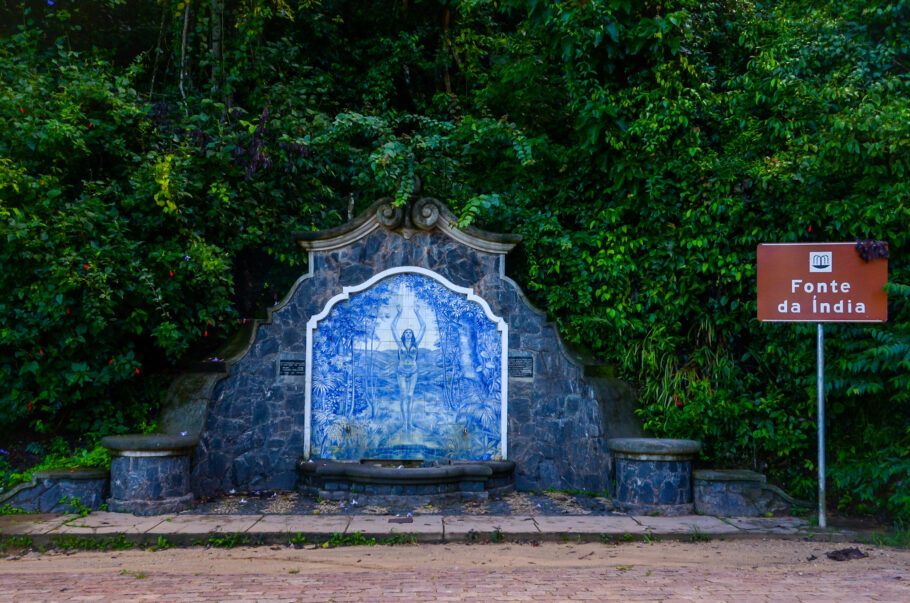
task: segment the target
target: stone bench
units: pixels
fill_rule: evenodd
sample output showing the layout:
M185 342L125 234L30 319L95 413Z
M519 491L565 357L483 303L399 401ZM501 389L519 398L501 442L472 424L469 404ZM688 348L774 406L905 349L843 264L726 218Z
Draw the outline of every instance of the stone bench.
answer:
M669 516L687 515L694 512L692 481L692 461L701 448L701 443L693 440L645 438L612 438L607 443L614 455L615 503L620 510L636 514L657 514Z
M814 504L793 498L776 486L768 484L765 476L751 470L698 470L693 472L694 505L697 513L720 516L762 516L768 514L783 514L792 512L793 508L812 509Z
M111 478L110 490L112 495L108 500L109 511L133 512L137 515L152 515L178 512L191 506L193 499L190 483L190 458L198 442L196 437L155 434L107 436L100 443L110 450L113 456L110 474Z
M90 510L97 510L103 505L108 489L108 473L107 469L91 468L77 468L75 469L59 469L38 471L34 473L31 481L16 486L6 492L0 493L0 507L7 505L30 512L51 513L66 513L80 506Z

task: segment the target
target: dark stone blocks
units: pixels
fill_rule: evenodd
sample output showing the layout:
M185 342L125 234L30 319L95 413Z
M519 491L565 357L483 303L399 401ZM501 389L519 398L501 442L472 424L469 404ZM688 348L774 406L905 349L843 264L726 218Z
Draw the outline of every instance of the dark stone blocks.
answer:
M629 512L642 514L655 513L672 516L692 513L694 509L692 483L692 460L701 446L696 442L685 440L663 440L643 438L610 439L609 444L614 452L615 502L620 508Z
M789 513L793 506L800 506L811 508L811 504L793 499L776 487L767 484L764 475L749 470L700 470L693 473L693 487L695 510L700 513L721 516L760 516L769 513Z
M329 299L342 292L343 286L356 286L386 269L409 265L435 271L458 286L472 288L509 326L509 350L534 357L533 376L508 380L508 459L516 463L515 485L523 489L563 488L602 491L609 487L611 460L606 444L603 412L592 387L584 380L580 366L567 356L557 333L542 313L530 307L514 282L499 275L505 251L483 251L455 239L439 229L401 233L381 227L329 249L310 251L312 276L300 280L284 306L273 309L272 324L261 325L248 352L230 365L230 373L217 385L209 407L200 445L191 463L193 490L199 495L215 495L219 489L291 489L299 485L295 472L287 466L304 454L305 404L305 378L280 378L276 364L283 355L299 356L306 349L306 322L324 308Z
M372 276L372 271L369 267L360 265L350 265L342 269L340 281L343 286L354 286L366 280Z
M177 512L189 507L193 499L190 486L190 458L186 453L178 456L117 456L112 460L111 475L111 496L108 500L109 509L113 511L130 512L139 515L150 515Z
M95 511L104 504L109 486L108 471L100 469L75 469L73 470L59 470L39 471L34 474L32 482L15 487L0 499L0 506L8 505L13 508L22 509L30 512L49 513L65 513L80 505Z

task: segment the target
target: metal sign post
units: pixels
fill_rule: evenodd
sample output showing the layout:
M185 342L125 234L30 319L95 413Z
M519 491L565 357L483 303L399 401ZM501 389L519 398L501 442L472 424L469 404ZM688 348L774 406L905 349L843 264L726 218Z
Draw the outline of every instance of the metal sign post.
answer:
M881 323L887 321L887 296L884 289L887 279L887 244L883 242L840 243L805 243L761 244L757 250L757 318L764 322L817 322L817 401L818 423L818 527L826 528L824 354L824 322Z
M822 529L826 527L825 451L825 409L824 386L824 332L823 323L819 322L817 326L817 396L818 430L818 524Z

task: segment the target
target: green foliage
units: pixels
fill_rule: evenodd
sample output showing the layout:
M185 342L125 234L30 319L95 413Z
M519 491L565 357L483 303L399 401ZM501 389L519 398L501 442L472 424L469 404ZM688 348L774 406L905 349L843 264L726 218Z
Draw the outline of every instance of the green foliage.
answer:
M829 471L829 478L839 496L837 502L839 507L853 509L863 513L884 512L896 517L910 517L910 451L910 428L906 424L882 427L867 425L862 442L870 442L879 446L871 449L862 445L850 445L838 450L836 460ZM868 433L873 430L885 430L885 433Z
M206 541L201 541L195 544L201 544L207 547L224 548L234 548L238 546L245 546L250 544L251 540L249 536L239 533L228 533L223 535L211 536Z
M36 511L26 511L28 510L10 506L8 503L0 507L0 515L12 515L29 514L36 513Z
M0 554L6 554L12 551L23 551L31 548L33 542L31 537L27 536L5 536L0 538Z
M689 535L687 539L692 542L698 543L699 542L708 542L712 539L709 535L702 532L698 526L692 524L692 528Z
M295 546L301 546L307 543L307 538L301 533L299 532L295 535L289 537L289 544Z
M888 529L884 531L862 536L859 541L867 542L876 546L888 546L906 549L910 549L910 530L903 521L898 520Z
M57 502L67 505L70 513L76 514L80 517L85 517L91 513L91 509L84 505L79 497L74 497L64 496Z
M286 2L279 0L210 3L98 2L60 0L53 5L0 5L0 262L0 433L59 434L89 450L101 435L148 428L179 362L208 356L241 318L265 314L303 269L304 256L293 247L290 232L335 226L381 196L403 203L420 180L423 194L443 199L462 222L523 234L523 245L510 261L516 280L556 321L566 339L607 361L639 389L642 421L657 436L697 438L705 443L704 461L718 466L751 466L803 498L814 492L814 347L809 326L760 324L755 319L755 246L760 242L877 239L890 243L889 323L875 326L830 325L826 341L830 463L830 496L846 509L907 516L910 392L910 267L906 261L910 222L907 178L910 141L910 45L902 25L910 15L908 2L695 2L560 1Z
M127 539L125 535L120 534L115 536L101 538L97 538L85 536L67 535L55 536L51 538L51 546L60 550L100 550L104 551L115 550L128 550L135 547L135 543Z
M395 533L381 540L381 544L388 546L405 545L414 545L418 543L417 535L413 533Z
M98 444L90 450L82 448L71 449L62 437L58 436L52 443L51 450L46 454L41 462L22 472L16 472L11 469L4 470L0 465L0 485L5 489L30 480L35 472L56 469L74 469L86 467L109 468L111 463L110 451ZM77 499L73 499L77 504L82 505Z
M333 548L345 546L373 546L377 543L375 538L367 538L360 531L349 534L333 533L329 540L322 543L321 548Z
M165 537L159 535L155 543L149 547L150 551L154 552L171 549L175 544L171 542Z

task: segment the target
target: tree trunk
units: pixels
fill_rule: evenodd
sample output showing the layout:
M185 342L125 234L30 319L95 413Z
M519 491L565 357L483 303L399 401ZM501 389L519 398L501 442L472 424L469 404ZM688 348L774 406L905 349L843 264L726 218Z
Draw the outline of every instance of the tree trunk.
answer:
M168 7L165 3L162 8L161 20L160 21L159 32L154 53L152 74L150 84L149 97L151 98L154 93L154 87L156 79L159 62L162 52L162 42L164 37L166 26L168 22L167 16L169 11Z
M186 0L184 15L184 21L182 33L180 62L178 87L183 100L187 99L186 98L185 88L184 84L189 78L186 60L187 44L188 38L190 14L191 4L191 0Z
M450 10L447 6L444 12L443 31L444 37L443 35L444 44L452 49L452 45L449 34L450 24ZM444 71L443 73L445 90L448 95L452 95L452 90L451 81L448 64L446 60Z
M220 79L222 71L222 48L223 26L223 14L224 8L222 3L217 0L211 0L210 6L211 14L210 29L211 43L212 63L211 86L212 92L216 92L220 87Z

